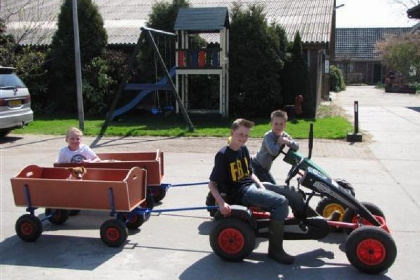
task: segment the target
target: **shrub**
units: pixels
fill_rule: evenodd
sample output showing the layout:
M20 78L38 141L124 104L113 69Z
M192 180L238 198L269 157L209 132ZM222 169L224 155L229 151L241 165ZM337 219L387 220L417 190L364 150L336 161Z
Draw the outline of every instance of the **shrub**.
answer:
M345 90L346 86L345 84L343 75L341 70L335 66L333 65L331 65L329 70L330 80L330 91L339 92Z

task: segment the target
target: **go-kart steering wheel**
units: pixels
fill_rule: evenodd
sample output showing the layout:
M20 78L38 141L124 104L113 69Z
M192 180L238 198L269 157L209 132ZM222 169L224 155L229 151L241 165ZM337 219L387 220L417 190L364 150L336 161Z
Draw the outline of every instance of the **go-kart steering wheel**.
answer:
M297 174L301 168L302 165L306 158L302 157L298 164L294 165L289 171L285 181L286 184L289 185L290 181L293 177L297 175Z

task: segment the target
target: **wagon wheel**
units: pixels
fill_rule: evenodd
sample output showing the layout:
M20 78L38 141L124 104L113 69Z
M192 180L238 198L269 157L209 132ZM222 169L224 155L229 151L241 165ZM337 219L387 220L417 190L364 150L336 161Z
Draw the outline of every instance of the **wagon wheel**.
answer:
M215 254L221 258L228 261L241 261L249 255L254 250L256 238L255 232L248 223L237 218L225 218L216 222L215 226L210 233L210 244Z
M42 224L40 220L36 217L30 214L24 214L17 220L15 226L15 230L18 236L23 240L27 242L33 242L37 240L41 235L42 231Z
M141 214L136 214L132 213L134 214L124 214L120 215L119 220L124 223L127 228L133 230L138 229L147 219Z
M100 229L100 233L101 239L105 244L111 247L118 247L123 244L126 240L128 236L127 230L125 226L121 221L114 219L109 219L103 223Z
M64 223L68 220L69 214L69 210L61 209L56 209L46 208L45 210L45 214L50 222L56 225L60 225Z
M316 208L316 211L322 216L326 218L330 217L337 210L340 214L339 221L343 221L343 216L345 212L346 208L342 203L335 199L324 197L319 202ZM337 227L331 227L331 231L338 232L342 231L342 229Z
M358 223L359 221L359 217L355 211L348 208L344 213L343 218L343 222L350 223ZM383 212L379 207L372 203L368 202L362 202L363 205L374 215L379 216L385 219L385 216ZM371 225L371 223L365 219L361 218L361 224L367 225ZM345 228L344 231L346 234L350 234L354 229L350 228Z
M152 193L154 200L156 203L160 201L166 196L167 190L165 186L159 186L157 187L152 187Z
M69 216L75 216L79 214L81 210L75 209L71 209L73 210L69 210Z
M146 194L146 198L145 202L143 202L140 206L143 208L147 208L152 210L153 209L155 205L155 201L153 196L151 195L153 194L148 193Z
M372 274L377 274L386 270L394 263L397 254L397 250L395 242L390 234L379 228L374 226L363 226L353 231L347 238L345 249L348 260L353 266L362 272Z

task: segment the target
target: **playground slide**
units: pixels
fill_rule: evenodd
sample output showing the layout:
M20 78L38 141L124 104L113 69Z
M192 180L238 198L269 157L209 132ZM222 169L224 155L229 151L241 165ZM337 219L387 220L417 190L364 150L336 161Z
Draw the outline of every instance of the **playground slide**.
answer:
M114 111L111 117L111 120L115 119L114 118L127 112L133 108L150 93L160 89L163 90L168 90L168 85L167 87L168 82L166 76L160 80L156 83L156 86L150 87L145 86L143 90L141 90L137 96L135 98L125 105L119 108ZM176 71L176 67L172 67L169 72L170 78L174 77Z

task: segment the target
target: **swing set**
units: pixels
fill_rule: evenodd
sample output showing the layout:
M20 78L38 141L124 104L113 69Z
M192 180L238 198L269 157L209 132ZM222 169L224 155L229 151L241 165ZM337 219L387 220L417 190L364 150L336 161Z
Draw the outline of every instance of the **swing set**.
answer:
M156 115L168 111L174 111L171 101L172 96L174 96L179 109L188 125L189 131L194 132L194 127L190 119L181 99L178 94L176 87L171 79L175 74L175 67L172 67L169 71L167 65L164 60L158 46L160 41L158 36L158 45L153 36L153 34L164 36L164 50L165 59L170 56L171 46L169 38L177 36L173 33L168 32L147 27L142 27L141 29L146 35L154 50L155 82L154 84L129 84L125 82L127 79L128 75L134 67L135 58L138 53L141 40L140 37L134 50L129 65L126 69L123 80L120 84L113 102L107 115L101 132L103 133L113 118L126 112L134 107L144 98L149 94L154 92L154 105L150 112ZM118 100L123 90L141 90L135 98L124 106L118 109L115 109ZM165 106L161 106L162 101L158 91L165 90ZM158 74L159 65L165 76L159 79ZM169 42L169 55L167 55L166 46L167 42ZM172 60L169 58L169 62L169 66ZM172 95L168 94L172 91Z
M162 99L161 90L155 90L154 95L154 99L153 106L149 111L154 115L160 115L169 112L174 112L175 108L173 105L173 99L169 89L164 89L164 94ZM157 36L157 44L158 50L163 48L165 65L169 69L172 65L172 55L171 57L172 49L172 38L174 37L168 36L163 36L164 40L163 44L161 43L160 36ZM159 68L158 61L157 53L155 51L154 55L154 59L153 64L154 62L155 76L155 82L157 85L162 77L159 76L158 69ZM161 105L161 100L165 104Z

